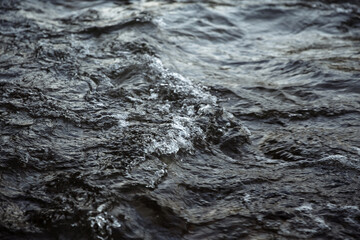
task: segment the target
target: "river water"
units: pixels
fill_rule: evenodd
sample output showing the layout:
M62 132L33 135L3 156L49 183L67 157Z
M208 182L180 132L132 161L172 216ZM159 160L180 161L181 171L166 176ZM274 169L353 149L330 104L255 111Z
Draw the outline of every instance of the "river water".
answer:
M360 1L302 0L211 0L201 1L179 0L156 1L144 0L93 1L49 0L0 0L0 239L360 239Z

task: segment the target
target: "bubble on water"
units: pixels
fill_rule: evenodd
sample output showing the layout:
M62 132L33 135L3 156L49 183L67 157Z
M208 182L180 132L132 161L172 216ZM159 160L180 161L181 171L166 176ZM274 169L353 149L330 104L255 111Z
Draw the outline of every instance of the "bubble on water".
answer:
M88 220L92 231L96 236L99 239L108 239L108 236L111 236L114 229L122 227L122 225L118 219L114 216L104 211L105 205L104 207L105 204L99 206L97 210L101 210L100 212L98 211L97 213L92 211L89 214Z
M90 217L89 219L91 223L91 227L94 228L94 226L96 226L102 229L105 226L106 222L105 218L101 215L98 215L94 217Z

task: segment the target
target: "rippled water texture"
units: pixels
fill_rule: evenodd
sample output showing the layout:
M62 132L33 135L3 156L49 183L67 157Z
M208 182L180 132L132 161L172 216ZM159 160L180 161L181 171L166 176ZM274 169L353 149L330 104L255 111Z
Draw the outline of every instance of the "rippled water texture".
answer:
M278 239L360 239L360 18L360 1L311 0L206 1L168 0L164 1L126 1L0 0L0 239Z

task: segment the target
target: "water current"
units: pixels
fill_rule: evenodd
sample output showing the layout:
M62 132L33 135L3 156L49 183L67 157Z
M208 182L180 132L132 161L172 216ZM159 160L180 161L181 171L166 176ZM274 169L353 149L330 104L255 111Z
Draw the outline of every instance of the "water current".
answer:
M87 1L57 0L0 0L0 239L294 239L360 239L360 1L348 0L205 0L201 1L181 0L105 0Z

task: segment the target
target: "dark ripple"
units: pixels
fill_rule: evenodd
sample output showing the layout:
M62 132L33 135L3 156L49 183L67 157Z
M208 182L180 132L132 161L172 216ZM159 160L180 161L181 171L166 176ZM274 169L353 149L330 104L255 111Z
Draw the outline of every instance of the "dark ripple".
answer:
M359 188L359 93L358 78L359 10L357 1L287 1L269 4L262 1L54 1L1 1L0 6L0 179L0 239L178 239L358 239L360 226L359 200L354 192Z

